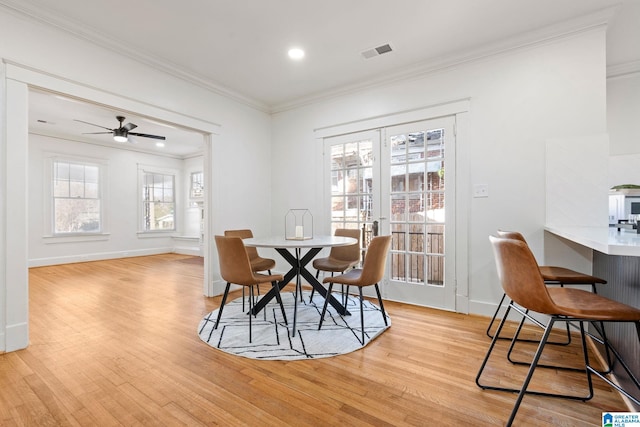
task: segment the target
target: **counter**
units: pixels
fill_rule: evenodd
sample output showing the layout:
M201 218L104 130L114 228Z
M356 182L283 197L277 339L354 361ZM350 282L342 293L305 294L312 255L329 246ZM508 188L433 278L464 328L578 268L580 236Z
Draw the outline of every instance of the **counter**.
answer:
M592 274L606 280L607 284L597 286L597 292L602 296L640 308L640 237L635 230L619 230L614 227L557 227L547 226L544 230L558 236L592 249ZM638 333L630 323L610 323L604 324L608 340L619 353L629 366L636 377L640 379L640 346ZM636 398L640 398L640 394L619 364L614 367L614 373L620 385ZM637 412L640 408L634 408Z
M607 255L616 255L640 257L640 234L632 230L618 230L617 228L604 226L599 227L546 226L545 230L558 236L582 245Z

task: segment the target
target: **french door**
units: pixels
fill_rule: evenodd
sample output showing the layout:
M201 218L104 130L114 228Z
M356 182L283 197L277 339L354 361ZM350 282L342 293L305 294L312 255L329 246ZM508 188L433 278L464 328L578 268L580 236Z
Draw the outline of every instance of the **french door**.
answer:
M454 240L455 149L454 118L450 117L412 123L338 136L325 139L325 171L329 171L330 179L326 181L326 194L330 194L332 232L337 228L357 228L362 230L365 246L373 234L392 235L392 244L387 261L386 277L380 287L383 298L402 302L451 310L455 310L455 255ZM366 257L366 246L362 254Z
M384 297L393 300L451 310L455 310L455 235L453 226L455 215L455 150L454 119L450 117L388 127L384 129L384 142L381 154L381 210L387 219L381 222L381 233L393 235L387 271L388 280L384 287Z

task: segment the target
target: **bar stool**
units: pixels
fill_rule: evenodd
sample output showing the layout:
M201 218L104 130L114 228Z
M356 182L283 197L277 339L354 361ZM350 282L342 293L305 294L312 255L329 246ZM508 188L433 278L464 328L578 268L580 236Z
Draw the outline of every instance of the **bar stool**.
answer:
M535 258L526 243L520 240L489 236L493 248L498 275L505 293L510 299L506 312L499 324L476 378L476 384L483 389L513 392L517 392L518 396L506 425L511 426L525 394L532 394L581 400L590 400L593 396L592 374L597 376L638 405L640 400L590 365L586 343L584 322L630 322L634 323L640 343L640 310L630 306L581 289L546 286ZM544 326L544 332L521 388L517 389L482 383L481 378L510 310L514 310L533 321L530 311L548 316L549 320ZM588 391L587 395L568 395L528 390L529 384L539 361L554 324L559 321L564 322L575 322L579 325L585 369ZM605 341L608 350L612 352L635 386L640 392L640 383L616 351ZM512 340L517 340L515 335Z
M566 285L591 285L592 291L597 294L596 284L607 284L606 280L593 276L562 267L554 266L538 266L544 281L546 285L558 285L563 288ZM491 331L506 297L504 292L502 297L487 328L486 333L489 338L493 338ZM524 237L520 232L498 230L497 233L500 237L518 240L527 243ZM602 344L606 337L603 329L601 325L599 330L596 326L596 329L603 339L591 336ZM554 343L568 345L571 341L571 337L569 329L569 324L567 324L567 342ZM511 339L507 337L499 337L499 339ZM533 341L531 340L519 339L522 341Z

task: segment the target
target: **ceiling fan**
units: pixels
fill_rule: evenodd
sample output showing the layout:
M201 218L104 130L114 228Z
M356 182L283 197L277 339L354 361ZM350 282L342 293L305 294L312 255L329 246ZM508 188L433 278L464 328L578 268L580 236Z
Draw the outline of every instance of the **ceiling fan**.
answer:
M85 134L107 134L112 133L115 141L120 142L127 142L129 135L162 140L167 139L163 136L130 132L138 126L130 122L123 126L125 118L124 116L116 116L116 118L119 122L119 127L113 129L76 119L73 120L94 126L96 126L107 130L110 132L104 132L82 133Z

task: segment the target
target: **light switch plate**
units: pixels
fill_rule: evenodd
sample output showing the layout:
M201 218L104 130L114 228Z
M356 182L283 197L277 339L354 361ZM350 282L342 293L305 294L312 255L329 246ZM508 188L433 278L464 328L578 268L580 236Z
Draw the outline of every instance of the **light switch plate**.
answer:
M486 184L475 184L473 188L473 197L476 198L488 197L488 185Z

